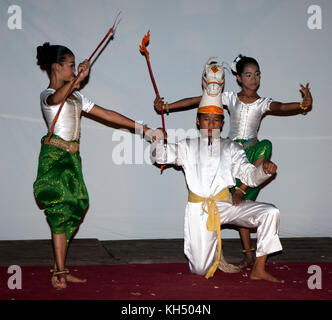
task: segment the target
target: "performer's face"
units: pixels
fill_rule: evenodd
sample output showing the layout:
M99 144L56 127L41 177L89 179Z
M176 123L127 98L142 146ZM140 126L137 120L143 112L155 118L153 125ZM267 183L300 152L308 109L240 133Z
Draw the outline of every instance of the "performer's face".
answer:
M208 136L213 136L213 133L218 134L219 134L223 124L223 119L222 115L214 114L207 114L203 113L205 114L201 114L196 118L196 122L202 132L208 133Z
M64 81L68 81L72 80L75 75L76 68L75 67L75 57L72 55L66 55L65 61L64 61L59 64L61 68L60 69L60 74L62 78Z
M238 81L241 85L243 87L250 90L257 90L260 84L261 74L259 69L256 65L252 64L247 64L244 68L243 73L239 76L238 74L237 79Z

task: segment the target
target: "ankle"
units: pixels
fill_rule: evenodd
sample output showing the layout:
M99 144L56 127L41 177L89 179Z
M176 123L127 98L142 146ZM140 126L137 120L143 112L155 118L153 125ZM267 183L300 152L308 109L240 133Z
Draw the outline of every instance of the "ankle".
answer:
M50 271L52 274L52 276L62 276L62 275L64 276L70 273L68 269L66 268L62 268L62 270L52 269Z
M247 258L253 258L254 254L255 248L251 248L249 249L243 249L242 252Z

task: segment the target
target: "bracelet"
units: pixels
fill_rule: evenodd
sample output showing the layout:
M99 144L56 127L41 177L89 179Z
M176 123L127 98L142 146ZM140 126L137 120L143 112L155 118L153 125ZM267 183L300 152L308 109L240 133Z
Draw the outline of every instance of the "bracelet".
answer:
M302 100L299 104L300 109L304 110L305 112L309 107L308 106L306 107L303 106L303 102Z
M71 272L66 268L61 271L56 270L58 269L51 269L50 271L53 275L54 276L60 275L63 274L68 274Z
M165 105L167 115L169 115L169 106L167 101Z
M145 136L144 129L146 129L148 127L145 123L142 127L142 138L146 137Z
M239 187L236 186L235 189L236 191L240 191L243 195L246 195L246 192Z
M242 250L242 253L246 253L255 251L255 248L249 248L251 249L246 249Z

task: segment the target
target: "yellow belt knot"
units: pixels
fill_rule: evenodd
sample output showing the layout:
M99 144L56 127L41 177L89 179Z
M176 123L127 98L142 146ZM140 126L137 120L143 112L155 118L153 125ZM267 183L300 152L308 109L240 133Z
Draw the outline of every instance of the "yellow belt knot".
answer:
M202 203L201 207L204 212L208 214L207 224L207 231L217 231L218 239L218 253L217 258L205 276L207 279L213 276L219 264L221 256L221 251L222 245L220 227L220 216L218 208L215 201L226 201L230 199L230 193L228 188L221 191L215 196L209 198L205 198L198 195L189 190L189 194L188 199L189 202L198 203ZM205 203L207 207L207 211L205 208Z

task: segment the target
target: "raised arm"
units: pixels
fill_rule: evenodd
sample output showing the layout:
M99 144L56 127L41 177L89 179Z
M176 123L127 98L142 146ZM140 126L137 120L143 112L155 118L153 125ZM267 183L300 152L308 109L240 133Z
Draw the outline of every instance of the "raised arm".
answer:
M155 101L154 102L154 107L157 112L161 112L161 107L163 106L164 107L164 111L168 112L169 111L175 111L181 109L188 110L192 109L197 108L200 102L201 98L201 96L197 96L199 97L195 97L185 98L172 103L168 103L168 108L167 105L163 102L164 98L156 97Z
M300 90L302 94L303 98L302 102L299 103L295 102L290 103L272 102L270 106L270 110L272 113L289 112L295 111L304 112L308 112L312 105L312 98L308 82L305 87L301 84L300 85L301 89Z

